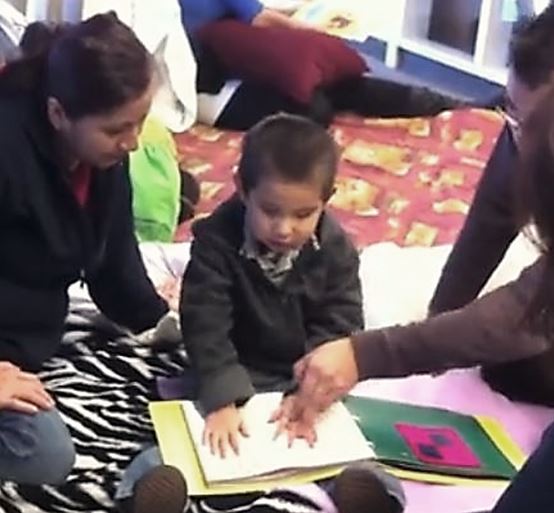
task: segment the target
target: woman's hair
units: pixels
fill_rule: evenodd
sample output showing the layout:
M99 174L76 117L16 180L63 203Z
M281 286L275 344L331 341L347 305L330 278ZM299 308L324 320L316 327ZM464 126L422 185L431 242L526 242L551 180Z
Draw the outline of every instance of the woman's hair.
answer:
M549 81L551 75L554 71L554 5L550 4L543 12L524 22L521 26L517 27L510 43L509 56L510 63L519 79L531 89L535 89Z
M544 256L544 273L535 295L528 309L526 319L534 330L545 335L554 335L554 83L540 100L534 110L524 124L520 149L520 169L518 170L517 195L522 222L530 221L536 230L529 231L530 237Z
M19 49L23 58L32 58L48 52L54 41L60 37L64 32L68 30L71 25L66 23L47 23L38 21L32 23L27 26L23 34L19 43Z
M97 15L83 22L54 31L42 39L43 51L9 64L0 77L0 94L34 94L40 100L55 96L71 119L78 119L88 115L96 115L106 113L142 95L150 85L154 69L153 59L131 29L119 21L113 13ZM39 29L41 38L45 33Z

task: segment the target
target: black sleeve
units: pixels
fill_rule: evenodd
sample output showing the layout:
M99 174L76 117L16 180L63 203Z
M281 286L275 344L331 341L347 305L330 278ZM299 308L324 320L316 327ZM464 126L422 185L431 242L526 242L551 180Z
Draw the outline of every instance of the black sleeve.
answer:
M312 348L325 342L349 335L363 328L363 315L361 285L359 278L359 257L355 248L345 235L341 234L334 242L331 253L328 257L327 270L327 280L323 299L313 311L308 313L306 327L309 347Z
M1 207L1 206L5 204L4 198L5 190L5 186L4 182L5 180L0 169L0 213L2 212Z
M247 371L240 363L237 352L231 338L233 322L232 277L228 263L216 244L207 237L203 238L197 237L192 245L190 261L183 277L182 292L180 307L181 327L186 348L193 367L199 378L199 399L204 409L209 413L229 404L243 402L255 393Z
M132 209L132 195L127 165L123 171L113 170L112 172L122 174L114 180L115 206L113 210L102 261L87 278L90 293L94 301L102 312L113 321L138 332L154 327L162 316L169 310L167 304L157 293L146 272L135 236Z
M463 228L443 269L429 309L432 315L463 307L477 297L479 293L503 258L511 243L517 235L519 230L515 212L514 183L517 156L514 144L506 127L501 135L482 177Z

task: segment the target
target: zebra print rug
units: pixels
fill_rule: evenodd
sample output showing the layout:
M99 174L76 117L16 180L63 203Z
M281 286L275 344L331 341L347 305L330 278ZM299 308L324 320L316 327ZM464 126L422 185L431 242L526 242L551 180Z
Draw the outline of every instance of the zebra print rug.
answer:
M133 457L144 445L153 443L153 431L147 412L148 401L155 398L154 377L175 375L182 366L185 356L175 351L155 354L148 348L140 347L131 339L109 329L97 330L91 320L92 310L87 306L73 304L67 323L67 332L58 355L46 365L42 378L57 400L59 409L72 434L78 455L75 467L66 484L59 487L37 487L5 483L0 486L0 511L7 513L66 513L81 512L96 513L116 511L112 498L123 471ZM283 491L277 492L253 499L247 508L241 507L239 511L250 511L254 513L313 513L322 511L314 502L297 494ZM192 511L233 511L226 506L204 505L197 503L192 506Z

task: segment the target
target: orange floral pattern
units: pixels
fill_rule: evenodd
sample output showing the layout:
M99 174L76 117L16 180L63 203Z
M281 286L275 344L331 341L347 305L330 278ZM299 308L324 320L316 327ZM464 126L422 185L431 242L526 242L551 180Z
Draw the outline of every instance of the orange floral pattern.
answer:
M392 241L402 246L429 246L454 242L466 215L478 182L501 129L502 119L494 112L474 109L443 113L433 118L395 119L365 119L353 116L340 116L330 129L341 150L341 160L336 192L330 203L330 208L359 247L382 241ZM234 192L232 177L239 157L242 134L198 125L187 133L176 136L182 166L194 174L201 184L201 197L196 218L204 217ZM190 239L190 221L179 227L177 241Z

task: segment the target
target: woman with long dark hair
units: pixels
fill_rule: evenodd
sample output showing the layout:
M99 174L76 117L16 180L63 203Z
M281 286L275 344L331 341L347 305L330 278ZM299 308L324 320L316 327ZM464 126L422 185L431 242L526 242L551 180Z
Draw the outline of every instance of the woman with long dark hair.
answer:
M73 465L74 449L67 429L56 410L54 401L34 374L57 350L63 333L68 304L67 286L79 280L88 285L91 296L102 312L112 320L137 332L154 327L168 310L166 302L158 295L146 274L134 236L127 154L136 148L138 136L152 100L154 67L151 57L130 29L118 21L114 15L97 16L62 31L43 52L7 65L0 74L0 481L13 480L22 483L57 483L63 481Z

